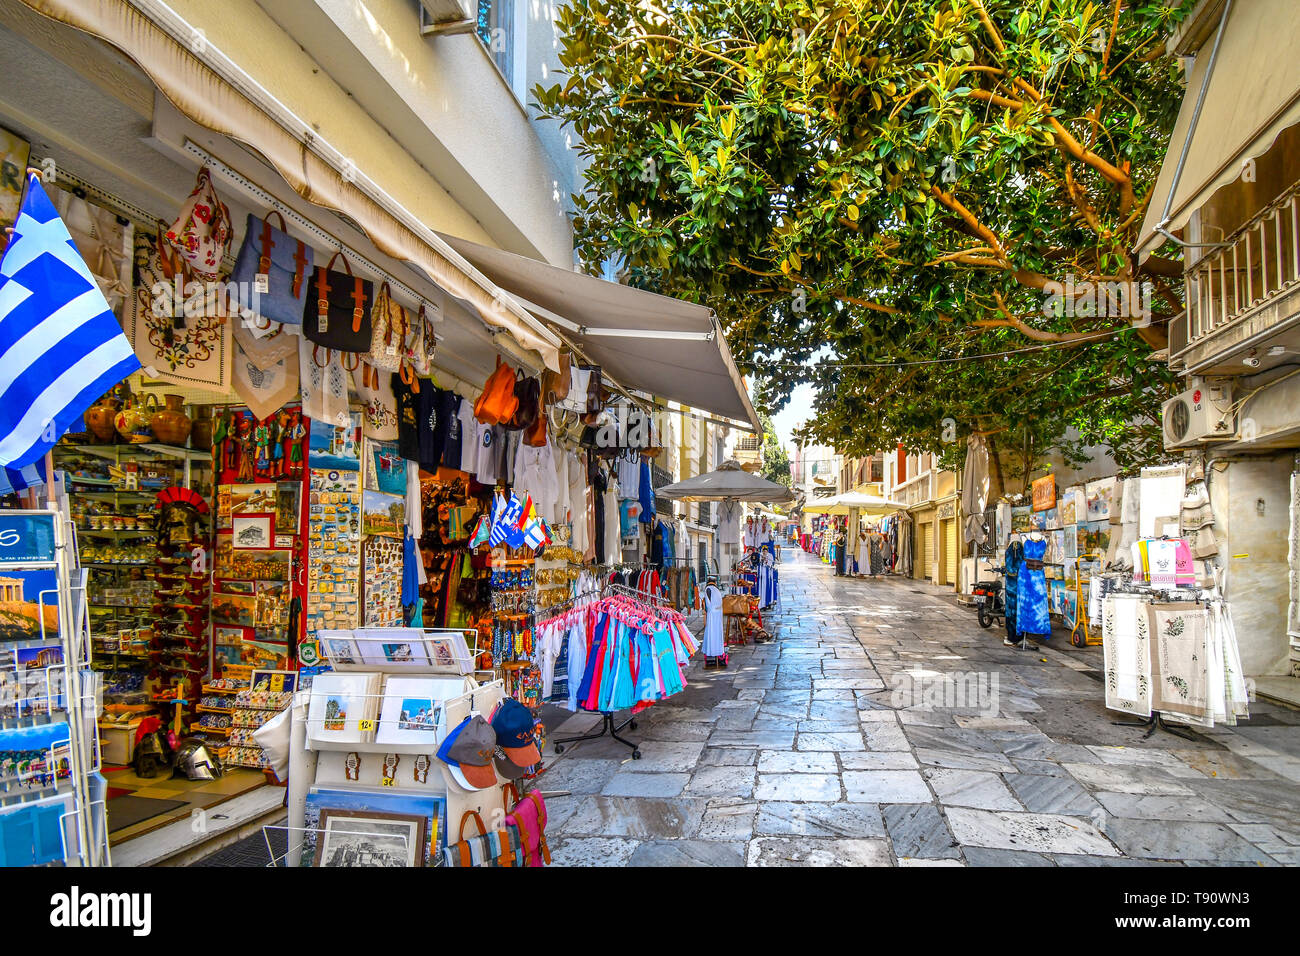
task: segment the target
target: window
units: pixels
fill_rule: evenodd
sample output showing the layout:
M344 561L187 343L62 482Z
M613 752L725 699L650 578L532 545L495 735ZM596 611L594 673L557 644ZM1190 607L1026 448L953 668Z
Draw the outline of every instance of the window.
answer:
M515 24L515 0L477 0L476 34L493 59L509 86L517 92L523 77L516 77L515 51L516 47Z

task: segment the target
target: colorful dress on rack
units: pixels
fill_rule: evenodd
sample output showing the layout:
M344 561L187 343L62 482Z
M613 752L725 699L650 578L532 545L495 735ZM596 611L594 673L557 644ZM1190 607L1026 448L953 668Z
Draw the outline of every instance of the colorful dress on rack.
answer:
M1029 539L1024 542L1024 559L1021 563L1019 573L1016 624L1018 634L1036 634L1050 637L1051 633L1046 580L1042 564L1047 545L1046 540Z

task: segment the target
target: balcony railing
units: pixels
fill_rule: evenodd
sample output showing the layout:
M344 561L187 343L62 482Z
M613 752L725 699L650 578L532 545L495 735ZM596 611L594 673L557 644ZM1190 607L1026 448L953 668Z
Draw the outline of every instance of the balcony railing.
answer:
M1196 262L1186 274L1187 314L1186 346L1193 346L1229 325L1279 293L1292 287L1300 277L1300 187L1299 181L1228 237L1224 245L1214 248Z

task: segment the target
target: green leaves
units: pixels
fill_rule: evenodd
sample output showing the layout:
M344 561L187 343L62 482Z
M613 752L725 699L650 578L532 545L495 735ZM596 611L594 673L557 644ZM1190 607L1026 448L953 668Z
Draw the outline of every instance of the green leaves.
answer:
M1068 433L1102 437L1128 454L1144 450L1130 423L1149 420L1171 383L1163 366L1145 361L1151 346L1130 330L1086 346L1038 342L1007 323L1008 312L1039 334L1068 335L1124 325L1075 315L1043 316L1044 282L1131 276L1135 198L1148 194L1183 94L1175 70L1146 56L1190 7L1192 1L1127 3L1112 38L1109 6L1075 0L981 0L997 32L990 32L970 0L865 0L846 6L810 0L680 0L670 6L577 0L560 9L566 81L533 91L540 108L581 135L588 189L574 205L575 246L591 268L618 254L637 285L711 304L724 323L734 354L769 408L781 405L800 382L823 385L812 427L823 441L866 450L902 441L938 451L935 422L953 416L962 435L975 429L1016 435L1019 443L1042 450ZM1050 348L991 359L894 368L893 364L1039 347ZM1099 27L1111 47L1108 61L1093 48ZM1130 171L1126 189L1106 177L1110 169ZM884 361L890 369L851 367Z

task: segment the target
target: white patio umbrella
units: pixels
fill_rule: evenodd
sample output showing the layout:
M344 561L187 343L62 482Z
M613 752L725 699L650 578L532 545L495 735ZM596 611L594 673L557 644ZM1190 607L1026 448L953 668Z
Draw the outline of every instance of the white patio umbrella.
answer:
M839 494L831 498L806 504L803 510L808 514L848 515L851 510L858 510L862 517L882 517L904 509L904 504L864 492L854 490Z
M786 502L794 497L793 492L785 486L745 471L738 462L729 459L716 470L655 489L655 495L675 500L692 501L732 500L747 502Z

